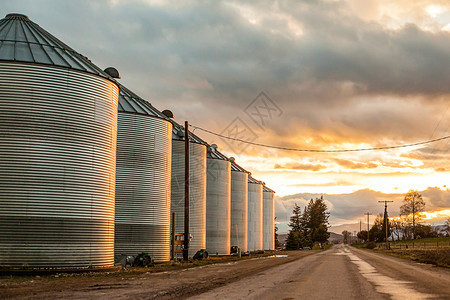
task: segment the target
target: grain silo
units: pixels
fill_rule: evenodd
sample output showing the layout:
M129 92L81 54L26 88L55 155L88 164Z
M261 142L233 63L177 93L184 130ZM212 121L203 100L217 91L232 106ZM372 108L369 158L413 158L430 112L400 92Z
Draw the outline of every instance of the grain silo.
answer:
M2 269L53 269L92 268L113 266L114 252L114 214L117 114L119 88L111 76L118 77L118 71L110 67L104 72L85 57L75 51L21 14L8 14L0 23L0 265Z
M251 176L248 176L248 238L248 251L252 251L263 250L263 226L262 222L263 214L263 183L255 179Z
M231 216L230 239L230 245L239 247L243 253L247 251L248 221L248 177L249 173L235 162L234 158L230 158L231 162Z
M190 203L189 207L190 213L190 220L189 225L191 237L188 254L190 258L199 250L206 249L206 165L207 143L189 131L189 138L190 142L189 146L190 172ZM184 233L184 215L185 161L185 152L184 127L173 121L172 160L171 205L171 213L175 213L175 233ZM181 252L177 255L181 256Z
M120 87L119 103L117 149L116 199L115 218L115 259L130 255L135 256L141 253L148 253L157 262L170 261L170 199L171 177L172 143L172 123L160 112L147 102L123 86Z
M275 250L275 240L274 233L275 223L274 200L274 191L264 185L263 188L263 250Z
M231 164L227 157L217 150L217 146L213 144L208 148L207 165L207 185L206 208L206 249L210 255L229 255L230 251L231 201Z

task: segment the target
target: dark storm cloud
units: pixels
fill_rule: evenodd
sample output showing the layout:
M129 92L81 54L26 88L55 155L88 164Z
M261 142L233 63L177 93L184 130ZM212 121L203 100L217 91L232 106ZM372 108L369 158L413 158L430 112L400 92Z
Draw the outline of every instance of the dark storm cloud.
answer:
M143 93L160 97L183 97L188 92L214 103L226 99L229 105L239 105L243 99L249 99L263 87L279 94L283 91L291 95L278 101L289 102L299 100L315 101L332 105L343 105L343 97L349 94L395 94L399 95L430 94L430 95L449 93L450 65L448 58L450 39L449 33L432 33L423 31L411 24L397 31L389 31L374 23L368 23L352 15L345 4L316 1L307 2L285 1L279 4L278 11L291 17L302 25L303 35L296 38L271 32L289 31L284 21L273 22L266 14L270 13L272 2L248 4L261 19L260 24L253 25L240 15L238 9L222 2L187 2L183 4L149 5L139 1L130 2L94 1L14 1L5 2L2 9L27 12L35 20L90 57L95 57L96 62L120 65L125 77L132 76L133 82Z

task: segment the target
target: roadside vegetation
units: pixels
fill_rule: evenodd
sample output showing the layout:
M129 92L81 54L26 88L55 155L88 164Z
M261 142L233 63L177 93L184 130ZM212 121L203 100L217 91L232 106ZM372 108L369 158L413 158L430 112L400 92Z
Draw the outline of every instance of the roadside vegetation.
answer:
M414 190L410 190L404 197L402 206L400 207L401 215L395 218L388 218L387 213L378 215L369 231L360 231L357 235L357 239L352 241L352 246L357 248L372 249L376 252L390 255L424 263L428 263L444 267L450 267L450 217L446 222L443 230L437 230L431 226L421 223L422 219L421 213L425 208L425 204L420 193ZM344 243L351 242L351 233L343 231ZM386 236L389 240L386 244Z
M442 267L450 268L450 237L438 237L436 238L430 238L405 240L390 242L387 247L385 243L377 243L375 248L372 249L372 251L397 257L411 260L423 263L427 263ZM351 245L357 248L369 249L367 244L353 244Z

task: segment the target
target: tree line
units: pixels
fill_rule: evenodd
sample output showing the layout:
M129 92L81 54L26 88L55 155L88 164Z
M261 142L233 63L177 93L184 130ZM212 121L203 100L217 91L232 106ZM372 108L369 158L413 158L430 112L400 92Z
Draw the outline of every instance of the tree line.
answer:
M401 207L400 208L400 217L389 219L388 215L379 214L376 218L372 227L368 232L365 230L358 233L357 238L366 242L371 241L378 242L382 242L386 241L386 230L388 238L391 237L392 240L401 240L423 238L436 237L440 234L430 225L421 224L422 218L421 212L425 211L425 203L420 193L415 190L411 190L406 193ZM449 230L446 235L450 234Z
M289 227L291 228L286 241L286 249L291 250L300 249L306 247L311 247L316 243L326 243L330 235L328 231L329 224L328 220L329 214L327 211L327 206L322 196L319 198L314 199L316 200L311 199L302 212L301 207L296 204L294 205L293 214L290 219Z

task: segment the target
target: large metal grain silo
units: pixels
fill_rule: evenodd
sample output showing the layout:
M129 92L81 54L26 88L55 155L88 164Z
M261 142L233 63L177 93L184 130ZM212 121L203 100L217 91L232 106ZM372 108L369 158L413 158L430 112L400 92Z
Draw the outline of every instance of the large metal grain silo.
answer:
M263 250L275 250L275 239L274 235L275 223L274 200L274 191L267 187L263 185Z
M119 99L118 131L117 144L116 204L115 209L115 258L131 255L135 256L141 253L148 253L157 262L170 261L170 198L172 147L172 123L148 102L144 100L123 86L121 85Z
M231 167L231 212L230 243L231 246L236 246L240 248L242 252L247 252L248 220L248 172L237 164L235 163L233 158L229 158L232 162Z
M263 236L262 238L263 230L263 183L255 179L251 176L248 176L248 251L252 251L263 250Z
M26 15L10 14L0 21L0 266L4 269L72 268L103 267L113 266L114 252L114 213L117 113L119 88L110 76L85 57L79 54L34 23Z
M191 257L199 250L206 249L206 166L207 144L194 134L190 133L189 136L190 144L189 148L190 170L190 209L190 220L189 224L191 239L189 245L188 255ZM184 233L184 214L185 170L185 152L184 127L173 121L172 159L171 205L171 213L175 213L175 233ZM177 254L181 257L181 252Z
M227 157L217 150L217 146L213 144L208 148L207 165L207 185L206 208L206 249L210 255L230 255L230 250L231 202L231 164Z

